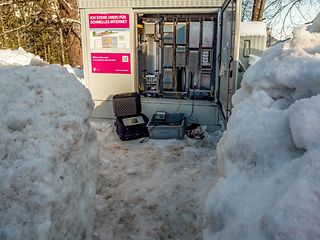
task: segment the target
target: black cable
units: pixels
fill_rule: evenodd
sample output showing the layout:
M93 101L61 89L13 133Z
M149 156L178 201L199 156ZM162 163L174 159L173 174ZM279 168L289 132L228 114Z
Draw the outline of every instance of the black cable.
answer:
M144 138L140 141L141 144L146 142L149 141L150 137L149 136Z
M154 125L150 130L149 132L149 136L146 137L140 141L140 143L144 143L150 140L150 135L152 131L153 130L158 126L161 126L159 125Z

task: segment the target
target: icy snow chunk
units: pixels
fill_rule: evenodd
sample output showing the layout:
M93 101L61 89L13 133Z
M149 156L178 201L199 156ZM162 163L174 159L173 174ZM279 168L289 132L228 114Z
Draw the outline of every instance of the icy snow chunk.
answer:
M12 130L13 131L20 131L26 127L27 125L31 125L32 124L32 120L29 118L25 120L17 118L13 118L15 119L10 119L8 122L8 126L7 124L8 129Z
M209 195L205 211L207 215L207 227L204 233L204 239L216 240L221 239L231 240L236 239L250 240L287 239L303 239L308 240L319 239L320 229L318 228L320 219L320 198L318 193L319 179L319 152L314 151L294 160L286 162L283 166L258 177L250 175L247 172L241 171L233 165L227 164L228 174L227 179L221 179L220 183L212 191Z
M303 57L312 57L319 58L320 41L319 37L320 33L312 33L308 31L307 31L305 26L304 26L294 30L293 35L293 37L290 43L291 53L292 54Z
M317 150L308 152L303 158L296 161L301 163L295 167L298 170L297 177L290 182L287 189L277 196L278 198L277 202L271 207L269 209L261 219L261 227L265 237L265 239L279 239L302 240L307 240L320 239L320 231L319 227L320 219L320 199L319 190L320 180L319 176L320 168L320 152ZM288 182L289 178L283 180Z
M77 79L64 68L58 65L49 65L44 67L26 66L13 66L14 58L8 66L0 66L0 107L1 111L0 120L0 216L0 239L91 239L95 214L96 164L98 157L98 147L95 132L91 127L88 120L94 105L90 94ZM18 62L22 59L29 59L33 57L19 49L22 57ZM5 53L1 51L0 55Z
M288 120L288 116L287 112L272 107L273 100L263 91L252 92L252 94L241 102L239 106L235 103L236 106L228 123L227 134L224 134L217 147L219 169L221 164L227 160L232 162L242 169L248 170L254 168L262 171L275 166L280 163L279 158L285 160L296 156L295 152L290 150L295 148L291 138Z
M258 62L261 58L261 57L251 54L249 56L249 65L251 66Z
M39 56L35 56L34 54L26 52L23 48L20 47L19 49L15 50L9 50L11 49L4 50L0 50L0 66L3 65L29 65L32 59L33 59L34 64L36 62L43 62L43 61Z
M304 150L319 148L320 144L320 126L319 122L320 118L320 95L318 95L309 99L305 99L298 101L289 108L289 119L290 127L294 143L299 148L306 149Z
M30 61L30 65L35 66L43 67L49 65L49 63L45 61L38 56L33 56L31 60Z
M84 73L83 69L81 69L78 67L73 67L68 64L64 65L64 66L67 70L70 73L75 75L78 80L82 83L84 83Z
M254 65L248 69L244 75L244 79L242 83L243 89L242 91L262 90L275 100L284 101L289 105L296 100L313 96L320 92L320 67L320 34L307 32L305 26L295 31L293 39L288 43L279 44L267 50L259 61Z

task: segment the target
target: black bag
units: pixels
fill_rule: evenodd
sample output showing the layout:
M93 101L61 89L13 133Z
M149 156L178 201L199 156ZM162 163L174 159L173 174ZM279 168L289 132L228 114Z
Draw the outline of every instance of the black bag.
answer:
M116 131L119 136L121 140L126 141L150 136L148 130L146 126L149 120L147 116L141 113L141 104L140 95L137 93L124 93L122 94L118 94L113 96L113 108L116 119L115 126L116 124Z

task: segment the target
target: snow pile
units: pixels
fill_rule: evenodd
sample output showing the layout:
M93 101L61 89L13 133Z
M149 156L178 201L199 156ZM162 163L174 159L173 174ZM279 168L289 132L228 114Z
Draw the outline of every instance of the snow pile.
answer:
M41 58L38 56L31 53L27 52L22 48L20 47L19 49L15 50L5 49L7 50L0 50L0 66L7 65L23 66L27 65L38 66L42 67L50 64ZM84 75L83 70L77 67L73 67L67 64L67 65L62 66L64 67L71 73L76 76L76 77L79 81L83 83Z
M70 73L74 74L81 83L85 82L84 81L84 73L83 69L81 69L78 67L73 67L67 64L67 65L62 66L65 67L69 73Z
M88 120L93 106L90 94L66 69L58 65L50 65L43 67L9 65L0 67L0 107L1 111L0 120L0 217L0 239L90 239L94 224L94 217L96 182L96 164L98 157L98 146L95 131L91 128ZM19 50L10 52L10 54L16 54L17 62L12 55L11 63L25 62L30 61L31 55L23 53L19 56Z
M242 87L235 95L233 99L234 108L226 131L218 145L218 163L220 174L224 176L210 193L206 204L207 224L203 238L209 240L222 239L227 240L286 239L295 240L320 239L320 196L319 192L320 178L320 124L320 33L313 31L309 32L305 26L296 30L291 42L280 44L268 50L261 59L245 73ZM320 14L309 29L319 29Z
M32 65L47 65L48 63L42 60L39 56L35 56L34 54L26 52L23 48L20 48L16 50L9 50L11 49L4 50L0 50L0 65L24 65L28 65L32 62L34 64L30 64Z
M240 25L240 36L262 36L267 37L267 35L266 24L262 22L256 21L253 21L249 22L241 22Z
M257 55L250 54L249 57L249 65L251 66L257 63L261 58L260 56L255 56Z

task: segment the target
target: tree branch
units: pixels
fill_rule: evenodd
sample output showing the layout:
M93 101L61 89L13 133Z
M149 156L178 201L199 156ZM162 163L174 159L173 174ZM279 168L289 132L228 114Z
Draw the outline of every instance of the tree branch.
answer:
M7 32L2 32L0 35L1 36L6 35L13 32L20 30L20 29L27 28L35 22L30 22L29 24L20 26L20 27L6 31Z

